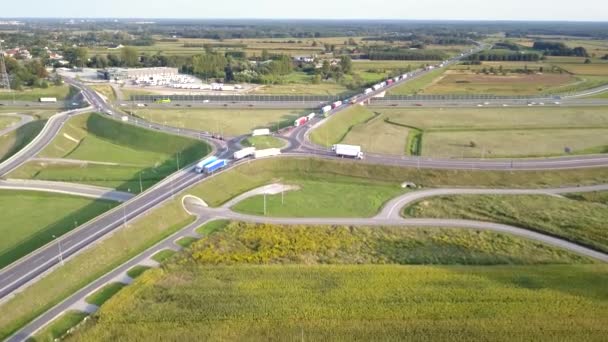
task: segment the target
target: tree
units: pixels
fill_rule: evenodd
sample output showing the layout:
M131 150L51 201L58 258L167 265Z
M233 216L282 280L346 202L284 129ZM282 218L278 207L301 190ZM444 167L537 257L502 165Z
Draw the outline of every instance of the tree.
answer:
M331 66L328 60L326 59L324 59L322 64L321 71L322 74L325 79L329 78L331 69Z
M591 61L588 57L586 60L585 58L584 64L591 64Z
M350 56L341 56L340 60L340 64L342 71L344 74L348 74L352 73L352 61Z
M125 65L129 67L135 67L139 65L139 57L138 53L136 49L132 47L123 47L121 50L121 58Z
M270 58L270 57L269 53L267 49L263 49L261 53L261 60L264 61L269 60Z
M64 53L66 60L70 62L71 65L78 67L82 67L86 64L87 60L88 53L88 49L83 47L79 47L75 48L69 48L64 51Z

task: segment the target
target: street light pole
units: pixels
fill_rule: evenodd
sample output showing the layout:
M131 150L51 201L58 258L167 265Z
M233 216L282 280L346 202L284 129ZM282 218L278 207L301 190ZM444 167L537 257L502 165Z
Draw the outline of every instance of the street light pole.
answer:
M264 197L263 204L264 202L263 209L264 207L263 212L265 217L266 215L266 192L264 192L263 199Z
M62 254L61 241L54 235L52 235L53 238L57 240L59 253L59 257L61 265L64 266L64 262Z

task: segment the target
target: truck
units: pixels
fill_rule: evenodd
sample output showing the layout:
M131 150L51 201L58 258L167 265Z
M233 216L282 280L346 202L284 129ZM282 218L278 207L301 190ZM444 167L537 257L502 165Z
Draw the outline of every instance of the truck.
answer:
M260 150L256 150L254 153L254 158L259 159L257 158L261 158L279 155L281 154L281 150L278 148L270 148L268 149Z
M333 108L331 109L334 109L342 105L342 101L337 101L333 103L332 103L331 107Z
M205 174L210 174L227 166L228 164L228 160L223 159L219 159L215 161L204 166L204 170Z
M336 144L337 145L333 145L332 150L335 152L336 156L343 157L351 157L357 159L363 159L364 155L362 151L361 152L361 147L356 145Z
M305 124L308 120L309 119L305 116L299 118L294 121L294 126L297 127L298 127Z
M366 95L371 93L372 91L373 93L373 89L372 88L368 88L364 90L364 94Z
M307 116L308 121L312 120L316 115L314 112L312 113L311 113L308 115Z
M381 82L380 84L382 88L386 86L387 84L387 82L385 81Z
M322 107L321 109L324 114L330 111L331 111L332 107L329 105Z
M238 160L252 155L255 153L256 149L255 147L247 147L237 151L233 154L233 158L236 160Z
M53 97L41 97L40 99L39 97L39 102L48 103L55 103L57 102L57 98Z
M210 156L210 157L204 159L195 165L195 172L199 173L203 173L204 169L205 166L218 160L218 158L214 156Z
M376 91L382 88L382 85L381 84L377 84L373 86L372 89Z
M408 78L408 74L403 74L402 77L402 79L407 79Z
M386 81L387 85L390 85L394 83L393 79L389 79Z
M252 131L252 136L261 136L270 135L270 130L267 128L263 128L265 129L256 129Z

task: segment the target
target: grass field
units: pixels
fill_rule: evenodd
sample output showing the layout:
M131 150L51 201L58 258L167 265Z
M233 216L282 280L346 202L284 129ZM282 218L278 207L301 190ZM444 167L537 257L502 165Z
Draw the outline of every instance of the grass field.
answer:
M608 205L608 191L604 192L596 192L582 193L566 194L565 197L580 201L584 201L603 204Z
M160 251L154 255L152 257L153 260L159 263L161 263L168 259L176 253L174 250L166 249Z
M421 153L423 155L437 157L475 157L480 158L553 156L571 154L608 153L608 115L603 107L538 107L476 108L372 108L377 116L372 120L363 121L345 112L336 114L324 125L316 129L311 135L313 142L325 146L325 141L319 139L326 133L330 144L340 142L361 145L364 152L384 153L400 155ZM413 149L411 131L419 134L416 143L420 144L421 149Z
M444 73L445 69L441 68L430 72L425 75L409 81L401 85L391 89L388 93L388 95L413 95L421 93L428 87L438 81Z
M603 251L608 253L608 233L607 229L608 215L608 205L600 203L544 196L523 195L519 196L480 195L471 196L448 196L424 200L405 209L406 215L417 217L446 218L458 218L498 222L544 232Z
M136 115L153 122L170 125L176 127L197 129L197 130L220 133L229 136L236 136L244 134L249 134L253 129L260 128L268 128L274 131L281 128L293 125L293 121L300 116L310 113L310 110L279 109L181 109L177 110L173 109L147 109L136 111Z
M69 311L56 318L51 324L40 331L31 339L34 342L46 342L55 341L59 339L65 335L71 329L83 321L88 314L78 311Z
M366 182L360 179L345 177L341 179L332 179L331 183L325 180L316 181L288 180L287 183L298 186L300 190L289 191L282 194L266 196L266 216L285 217L370 217L376 214L384 203L404 192L397 184L374 182L370 180ZM233 209L239 212L261 216L264 216L264 196L256 196L247 199L235 205Z
M107 100L112 102L117 100L117 96L112 86L105 84L101 85L94 85L90 86L92 89L104 96Z
M37 179L76 182L106 186L137 193L177 170L179 157L179 166L182 167L191 163L209 153L210 148L207 144L191 139L165 134L120 123L97 114L80 115L70 119L57 136L38 156L48 158L64 158L93 162L78 164L71 163L36 161L28 163L9 174L13 178ZM140 175L142 185L140 190Z
M254 146L258 149L277 148L282 148L286 146L286 142L282 139L271 136L253 136L245 139L241 141L241 145L246 147L250 146Z
M553 89L566 85L572 84L576 82L576 78L568 74L532 74L528 75L522 74L492 75L477 74L451 70L446 72L441 78L420 92L422 94L451 94L458 95L481 94L506 95L529 95L547 93L554 93Z
M0 234L2 238L0 242L0 268L4 267L36 249L53 240L53 235L60 236L70 231L79 225L114 207L116 203L110 201L86 199L81 197L30 191L22 191L0 190L0 208L4 208L0 225Z
M364 123L374 118L375 113L363 106L355 106L333 115L322 125L311 132L310 137L311 141L319 145L328 147L334 144L341 142L351 129L356 126Z
M9 158L31 142L35 137L43 128L47 120L37 120L28 123L4 135L0 136L0 162Z
M134 279L138 277L146 271L150 269L150 267L139 265L137 265L127 271L127 275L132 278Z
M253 94L260 94L283 95L339 95L348 92L348 89L344 86L336 83L326 82L318 84L312 84L310 80L306 83L301 82L299 83L294 83L270 85L261 86L250 93ZM311 81L312 77L310 77Z
M125 284L121 283L111 283L106 285L89 296L84 300L88 303L98 306L102 305L107 301L113 296L126 286Z
M402 167L370 164L347 160L338 161L309 158L277 158L255 161L241 165L229 171L218 175L192 188L188 193L202 198L209 206L217 206L240 194L263 185L278 182L300 181L339 182L343 179L359 179L360 183L384 184L393 184L397 186L406 180L424 187L510 187L522 188L570 186L608 183L608 173L605 168L587 169L576 169L553 171L521 171L517 172L497 171L447 170L406 168Z
M551 336L562 339L601 339L607 330L608 294L603 284L608 280L606 265L538 265L548 263L584 263L588 260L563 251L517 238L492 233L461 230L422 229L276 226L233 223L227 227L193 244L191 248L161 269L150 270L108 302L71 340L103 341L119 335L125 341L142 339L171 340L296 340L374 340L379 336L392 340L491 340L536 339ZM403 266L410 263L439 264L444 266ZM455 264L509 266L449 266ZM587 329L579 329L584 321Z
M18 117L8 116L1 116L0 114L0 130L10 127L20 122L20 119Z
M0 303L0 339L4 339L11 335L14 331L44 312L82 287L130 259L195 220L183 210L180 200L176 199L161 206L132 222L125 228L100 241L83 252L65 262L64 266L53 270L44 277L11 298L4 302Z
M44 89L40 88L28 89L21 91L16 91L10 92L0 91L0 100L12 100L13 98L18 101L38 101L42 97L54 97L58 100L63 100L67 98L69 94L70 90L68 85L63 85L61 86L49 86L49 88Z

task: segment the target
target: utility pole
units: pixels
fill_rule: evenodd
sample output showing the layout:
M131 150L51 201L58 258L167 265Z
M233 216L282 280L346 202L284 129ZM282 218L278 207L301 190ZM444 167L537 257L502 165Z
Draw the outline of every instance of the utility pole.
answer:
M4 88L8 90L9 93L12 93L13 97L13 103L15 103L15 93L11 91L10 82L6 68L6 66L4 56L4 51L2 47L2 42L3 44L4 40L0 40L0 88Z
M144 192L143 191L142 179L141 172L139 174L139 181L140 189L140 193Z
M126 208L127 204L125 202L123 205L123 222L125 229L127 225L126 212Z

